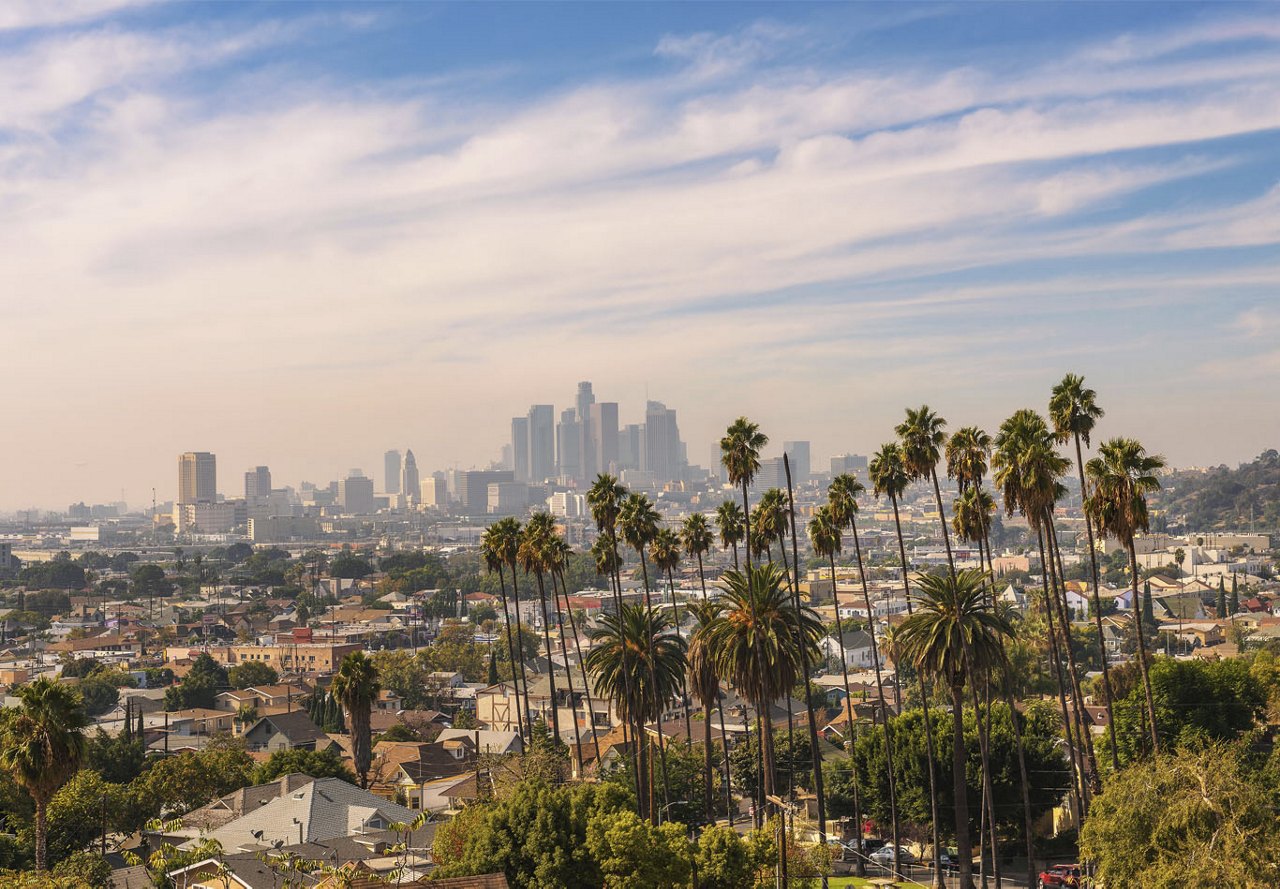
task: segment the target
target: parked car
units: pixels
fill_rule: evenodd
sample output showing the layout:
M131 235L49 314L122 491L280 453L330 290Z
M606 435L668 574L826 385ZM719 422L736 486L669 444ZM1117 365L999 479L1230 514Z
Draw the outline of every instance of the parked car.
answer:
M1043 889L1052 889L1052 887L1068 887L1072 889L1081 885L1081 870L1078 864L1061 864L1052 866L1039 874L1039 886Z
M959 861L958 850L954 848L948 848L941 851L939 859L941 868L944 872L953 873L959 870Z
M893 846L886 845L872 853L870 857L876 864L887 867L895 866L901 864L905 865L914 864L916 860L915 856L907 849L902 847L898 848L895 861Z

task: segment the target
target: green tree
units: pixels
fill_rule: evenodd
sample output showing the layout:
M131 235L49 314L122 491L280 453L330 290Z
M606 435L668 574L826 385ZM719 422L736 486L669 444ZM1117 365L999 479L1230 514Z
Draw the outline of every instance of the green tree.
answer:
M142 774L146 753L142 740L122 733L112 736L99 728L95 733L87 738L84 766L97 772L109 783L127 784Z
M118 705L120 697L119 689L100 673L80 682L78 687L85 712L92 717L100 716L112 710Z
M108 831L130 833L137 830L145 819L126 785L107 783L93 770L81 769L53 795L49 803L47 847L49 863L55 867L70 856L88 847L101 836L104 825Z
M279 681L279 675L274 668L262 661L246 661L227 670L227 681L233 689L247 689L253 687L276 685Z
M656 826L642 819L633 812L621 809L609 812L598 812L588 820L586 828L586 848L595 860L602 876L601 886L605 889L629 889L641 886L656 889L674 889L687 885L690 879L692 854L683 825L671 822Z
M368 774L371 764L371 733L370 724L372 707L381 689L377 669L373 661L362 652L353 652L344 658L334 676L331 688L333 694L345 706L351 722L352 754L362 789L368 787Z
M90 723L77 694L69 688L45 677L17 689L19 708L5 712L4 722L0 727L0 767L9 772L13 779L29 793L35 804L35 867L37 872L45 870L47 862L47 817L49 804L54 794L77 770L84 754L86 742L84 732Z
M726 550L732 550L735 570L739 569L738 550L738 545L742 542L745 535L745 519L741 509L733 500L725 500L716 510L716 525L721 546Z
M894 429L900 439L905 468L913 479L932 481L943 539L951 573L955 570L944 506L940 490L937 468L947 438L945 433L946 421L926 405L916 409L907 409L905 420Z
M760 467L760 452L769 444L768 436L761 432L758 425L744 417L739 417L729 427L720 442L721 460L731 483L741 487L743 506L743 518L742 527L746 540L745 555L747 569L751 568L751 520L748 493L749 487Z
M235 790L250 785L255 763L245 750L243 741L225 736L214 737L201 751L184 751L155 761L142 777L131 783L130 788L138 797L138 804L144 811L168 818L191 811Z
M347 766L335 749L331 748L322 752L302 749L275 750L266 761L257 766L252 775L252 783L256 785L266 784L284 775L296 773L309 775L314 778L339 778L355 785L358 779Z
M70 885L87 889L107 889L112 885L111 876L112 869L110 863L98 853L86 851L76 851L56 865L53 871L53 876L56 880L65 881Z
M349 552L344 552L332 560L329 567L330 575L335 578L348 579L361 579L373 573L373 566L364 558Z
M1274 886L1280 867L1280 827L1270 798L1256 778L1248 773L1236 748L1217 743L1196 753L1180 750L1135 763L1113 776L1096 799L1081 834L1081 855L1095 867L1099 882L1108 886L1140 886L1155 889L1207 889L1226 886Z

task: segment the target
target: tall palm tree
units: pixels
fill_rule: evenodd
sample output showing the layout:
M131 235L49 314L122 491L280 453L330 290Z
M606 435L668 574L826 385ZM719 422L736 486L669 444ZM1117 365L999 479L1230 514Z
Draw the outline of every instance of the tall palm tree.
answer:
M517 694L522 696L523 721L527 732L532 730L532 717L529 698L527 668L523 640L523 629L518 577L519 561L519 547L523 532L520 522L512 516L495 522L491 529L493 533L495 551L507 565L511 573L515 619L515 634L517 663L513 661L513 673L518 671Z
M21 707L7 713L0 736L0 765L31 797L35 804L35 870L43 872L47 864L47 808L54 794L79 768L86 746L85 730L93 722L84 710L80 696L75 690L43 676L15 691Z
M719 679L715 667L715 655L706 636L720 617L722 606L717 601L705 599L689 604L689 610L694 619L694 628L688 644L688 675L692 693L703 708L704 758L704 794L705 816L709 824L714 824L713 763L713 751L711 720L713 708L718 707L720 694ZM731 809L730 792L726 777L726 808ZM723 711L721 707L722 742L724 738Z
M480 548L483 561L488 571L499 573L503 619L509 662L512 667L513 683L517 699L516 710L518 731L522 739L527 740L520 703L520 685L515 647L513 640L505 577L506 559L502 549L503 545L501 530L495 530L495 526L489 526L482 535Z
M743 527L746 538L745 556L747 568L751 566L751 530L748 494L749 487L760 467L760 452L769 444L768 436L761 432L758 425L744 417L740 417L728 427L726 434L720 441L721 461L727 472L730 482L741 487L743 503Z
M832 479L828 492L828 508L831 519L839 529L848 525L853 536L864 606L867 614L881 723L883 727L883 733L888 779L893 848L900 846L900 826L898 814L892 735L887 703L885 699L880 657L876 637L876 622L871 603L857 525L858 497L866 490L853 474L841 474ZM861 827L859 826L859 842L861 842Z
M621 504L618 517L618 530L623 540L637 552L641 561L645 608L651 617L654 613L648 572L646 551L656 537L661 516L645 494L631 493ZM657 720L657 736L663 780L664 804L670 803L663 726L663 720L660 715ZM665 699L661 702L664 711L669 700Z
M766 796L776 793L775 757L771 721L768 716L771 703L791 691L800 675L804 647L814 650L822 632L821 624L809 608L796 609L785 585L782 573L775 565L748 568L745 572L729 571L722 578L724 589L721 599L725 607L723 617L710 630L706 638L714 651L716 669L739 690L765 718L761 744L764 759L763 784Z
M835 557L842 549L842 527L835 519L830 504L824 504L815 511L807 526L807 532L814 554L829 561L833 598L836 604L837 622L836 626L837 654L840 661L846 704L846 714L848 723L847 748L850 754L851 768L857 769L852 757L855 720L846 658L844 652L844 632L839 613ZM865 875L865 865L863 860L861 803L856 773L851 783L853 796L854 820L857 830L855 838L857 876Z
M1076 462L1083 506L1087 501L1089 492L1086 480L1082 444L1089 447L1092 432L1097 421L1105 415L1103 409L1096 404L1096 392L1085 386L1083 377L1069 372L1053 389L1049 405L1049 414L1057 441L1062 445L1073 440L1076 454ZM1112 708L1112 690L1103 636L1100 596L1100 575L1095 544L1093 519L1086 508L1085 522L1091 567L1092 591L1092 611L1097 632L1102 666L1104 698L1106 708L1113 769L1119 770L1118 746Z
M1051 514L1058 484L1044 446L1050 437L1045 420L1032 409L1019 409L1002 423L995 438L992 459L995 486L1001 490L1007 516L1020 512L1027 520L1036 537L1041 557L1049 658L1052 665L1065 738L1072 760L1075 774L1071 795L1077 821L1082 823L1087 792L1086 774L1088 769L1084 753L1084 744L1077 731L1078 722L1067 708L1066 689L1068 682L1063 673L1056 625L1054 600L1057 596L1050 581L1050 562L1046 548L1046 516Z
M732 548L735 570L739 568L738 555L738 544L743 541L745 534L745 520L742 512L736 503L730 500L726 500L717 508L716 517L716 523L721 544L726 550Z
M756 508L752 533L755 553L772 561L771 550L773 543L782 544L787 524L788 506L785 492L778 488L769 488L762 495ZM787 571L785 547L782 547L782 560Z
M912 479L902 447L896 443L885 443L869 462L868 470L875 497L888 496L892 506L899 549L904 597L909 616L913 611L909 579L909 569L900 517L899 501ZM933 867L935 886L942 888L939 813L936 771L934 767L934 744L931 720L929 716L930 702L930 689L924 673L917 673L923 710L927 757L929 761L930 800L931 806L931 827L933 846ZM895 685L898 708L901 712L900 693ZM886 633L886 643L891 641ZM892 655L896 664L898 656Z
M685 553L697 561L700 585L703 599L707 599L703 558L712 546L714 539L707 517L700 513L692 513L683 520L680 536Z
M548 610L545 579L552 569L552 554L547 545L551 537L555 535L554 520L548 513L542 512L530 517L521 535L518 556L522 568L526 573L534 576L538 586L540 604L543 620L544 642L548 668L549 692L553 738L556 744L562 741L558 714L559 706L556 687L553 653L550 637L550 614Z
M1115 539L1125 547L1129 555L1131 585L1140 671L1142 678L1153 753L1159 753L1159 742L1154 704L1149 675L1144 632L1138 590L1138 570L1134 540L1136 533L1149 531L1147 495L1159 489L1160 483L1156 473L1166 465L1162 457L1148 454L1142 444L1132 439L1114 438L1100 445L1098 455L1086 464L1086 473L1094 491L1086 502L1086 510L1101 535Z
M581 655L581 651L564 574L572 548L559 535L552 533L546 540L546 559L552 584L553 602L553 611L559 615L558 625L559 646L565 664L569 709L573 719L574 738L579 777L585 779L584 754L573 683L573 672L569 657L563 616L568 616L575 644L575 654ZM591 729L598 762L599 758L599 745L594 733L594 720L589 691L586 687L585 666L580 661L579 665L582 672L588 717L588 725Z
M346 709L350 719L350 732L353 758L362 788L367 788L369 771L371 764L371 714L373 705L381 689L377 667L371 658L359 651L346 655L333 678L331 692Z
M593 643L585 662L593 675L596 692L612 701L621 718L630 723L639 752L639 779L642 789L642 805L652 821L657 821L660 811L652 803L652 790L648 766L648 746L644 725L651 721L660 721L666 702L676 693L687 666L685 641L672 628L666 616L638 606L624 604L619 613L601 616L598 627L588 634Z
M950 572L956 573L950 542L944 506L941 496L937 467L946 439L945 429L946 421L925 405L917 409L907 409L905 420L894 429L901 440L903 455L907 470L913 479L932 480Z
M953 739L952 764L955 805L955 832L959 863L959 884L962 889L972 886L972 844L970 840L963 713L965 685L985 670L998 667L1004 663L1004 649L999 637L1010 635L1013 629L986 604L983 572L976 570L968 570L952 575L928 575L917 583L917 610L900 625L897 642L901 652L918 670L935 677L951 691Z
M676 631L679 632L682 623L679 606L675 591L673 573L680 563L681 545L679 537L674 531L668 528L661 528L656 533L651 548L652 555L656 568L666 573L671 597ZM681 691L681 699L684 712L686 732L686 746L692 743L689 699L686 685L682 678Z

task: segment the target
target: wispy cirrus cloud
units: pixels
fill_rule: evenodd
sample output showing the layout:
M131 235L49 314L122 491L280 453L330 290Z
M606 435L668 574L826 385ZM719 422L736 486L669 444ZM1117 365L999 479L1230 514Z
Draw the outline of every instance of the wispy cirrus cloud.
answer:
M331 399L355 396L372 416L396 410L404 378L457 382L432 392L441 413L473 416L473 426L445 433L415 425L425 462L466 459L501 435L504 414L589 371L621 389L646 379L675 403L721 389L767 417L825 416L819 394L796 396L782 415L759 393L810 392L846 371L891 400L927 385L939 398L976 411L972 388L1034 378L1044 361L1079 357L1120 383L1189 373L1162 353L1131 374L1132 331L1163 303L1195 311L1212 291L1246 316L1277 283L1275 182L1239 184L1223 195L1200 184L1245 168L1280 126L1280 32L1240 24L1117 37L1043 58L1014 77L979 58L940 66L918 56L875 67L793 51L815 37L806 23L768 22L656 40L659 66L627 76L590 72L571 85L511 97L428 87L407 97L402 78L318 76L288 50L346 24L337 16L145 27L131 19L42 30L0 64L0 292L15 294L1 367L16 374L22 354L49 354L74 341L76 359L44 380L53 397L79 404L83 369L112 365L120 385L155 404L182 388L138 356L180 356L185 380L198 381L215 415L268 376L276 401L310 417ZM248 419L270 428L246 447L297 439L305 421L257 407ZM510 393L493 418L475 418L470 407L483 387ZM812 437L849 448L847 428L816 418ZM684 412L685 432L709 440L718 416ZM896 399L860 410L867 423L887 422ZM1214 251L1270 250L1232 264ZM963 384L938 369L971 361ZM195 408L176 407L175 424L195 423ZM475 369L457 381L460 355Z

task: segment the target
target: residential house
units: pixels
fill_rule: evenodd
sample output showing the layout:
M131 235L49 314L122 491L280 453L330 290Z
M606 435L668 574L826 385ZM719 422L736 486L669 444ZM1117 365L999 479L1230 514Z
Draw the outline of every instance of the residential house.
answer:
M262 716L243 733L247 748L251 751L273 752L288 749L301 749L322 751L334 746L329 736L314 723L309 715L303 710Z
M837 661L842 657L847 667L857 670L870 669L873 665L873 644L871 636L865 629L845 630L838 640L829 634L823 638L820 644L826 658Z

